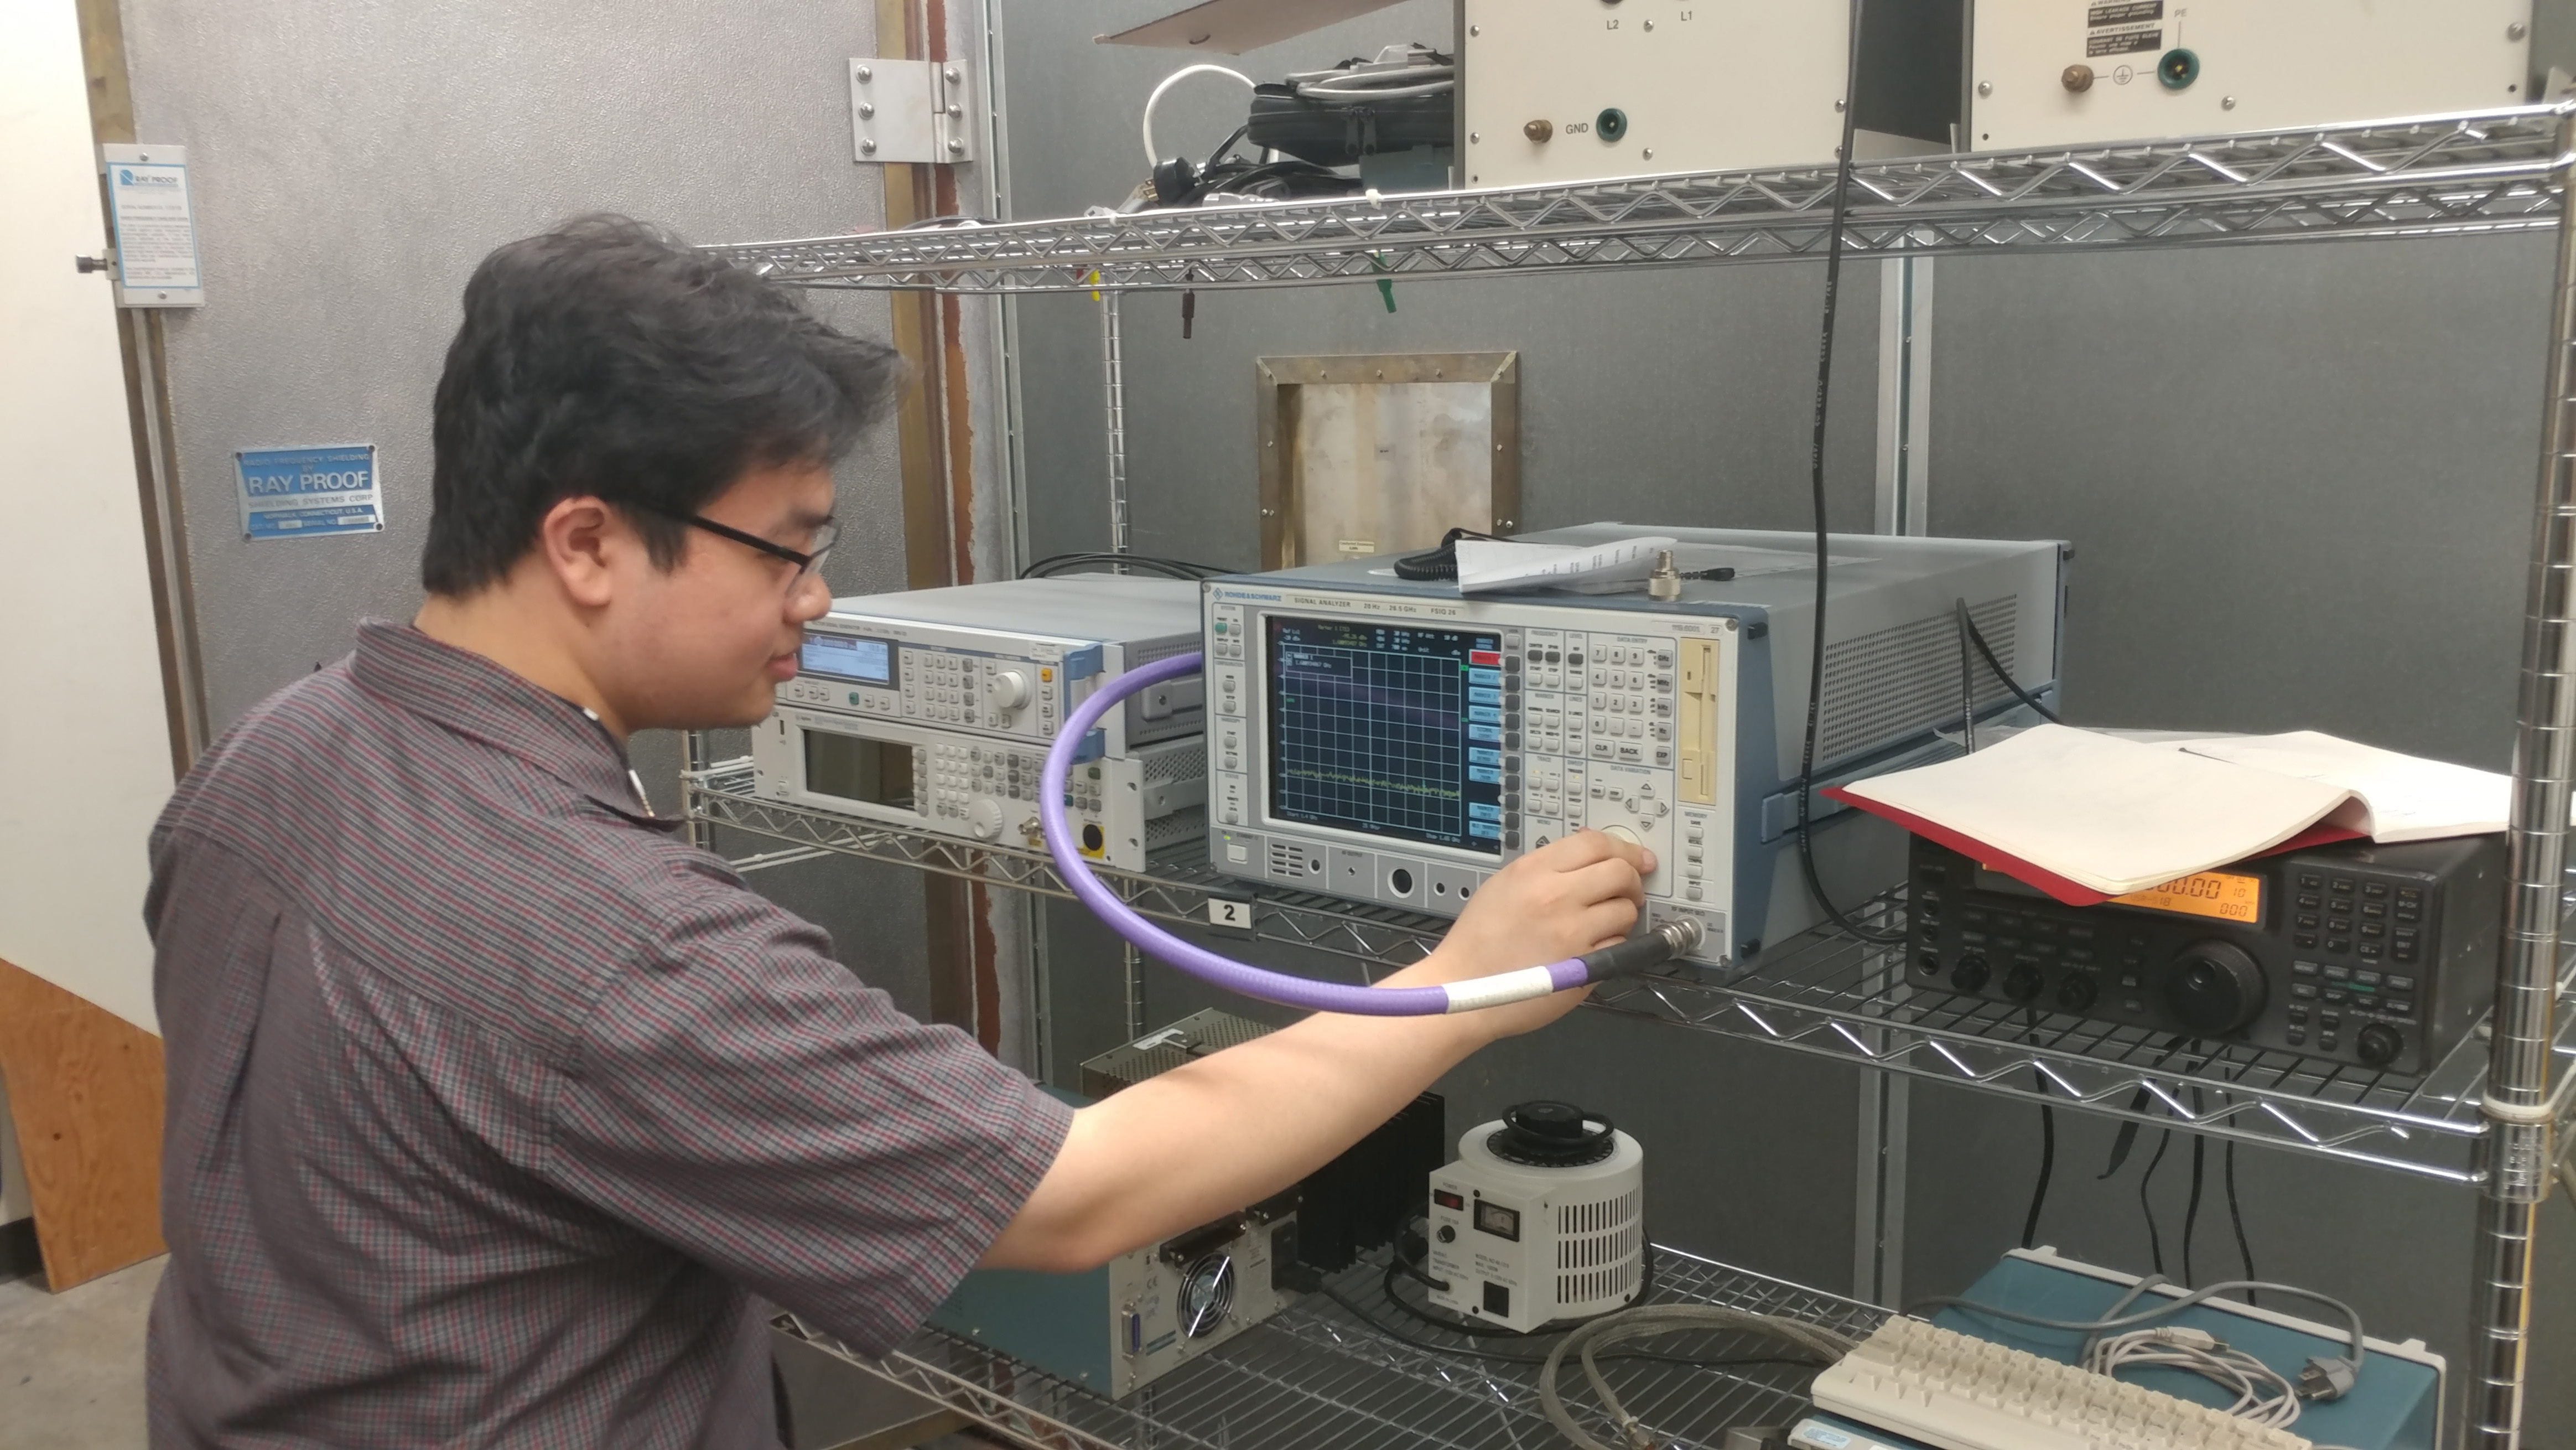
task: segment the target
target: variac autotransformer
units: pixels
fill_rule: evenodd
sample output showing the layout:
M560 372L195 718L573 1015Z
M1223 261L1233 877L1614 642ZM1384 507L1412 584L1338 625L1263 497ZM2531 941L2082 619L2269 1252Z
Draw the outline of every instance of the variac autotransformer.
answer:
M1644 1284L1643 1152L1636 1140L1602 1117L1563 1102L1539 1101L1516 1105L1500 1120L1479 1125L1460 1138L1459 1159L1431 1175L1427 1275L1434 1283L1430 1302L1471 1318L1525 1333L1555 1321L1587 1318L1622 1307L1636 1298Z

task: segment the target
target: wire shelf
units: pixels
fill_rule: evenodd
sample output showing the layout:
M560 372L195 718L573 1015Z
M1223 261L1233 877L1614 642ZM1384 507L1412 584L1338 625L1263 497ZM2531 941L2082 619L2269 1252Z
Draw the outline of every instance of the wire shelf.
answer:
M979 293L1278 287L1417 277L1777 260L1821 253L1828 239L1835 169L1829 166L1626 178L1562 186L1356 197L909 230L708 248L769 276L802 285ZM2190 246L2521 231L2556 225L2559 107L2524 108L2214 137L1881 161L1856 165L1843 243L1851 255Z
M1901 949L1812 934L1767 953L1741 973L1690 968L1615 981L1596 990L1591 1005L1690 1028L2156 1126L2172 1127L2460 1183L2483 1182L2486 1170L2478 1150L2490 1131L2479 1110L2488 1060L2483 1030L2464 1038L2430 1073L2414 1078L2234 1043L2201 1040L2008 1004L1911 982L1903 972ZM2576 1065L2576 1022L2563 1014L2556 1049L2563 1081ZM1891 898L1871 903L1860 918L1874 925L1900 925L1902 904Z
M1310 1294L1216 1350L1117 1401L939 1330L925 1330L885 1360L869 1359L787 1315L776 1326L1026 1444L1057 1450L1162 1447L1178 1450L1415 1450L1477 1450L1562 1444L1540 1407L1537 1363L1506 1362L1497 1356L1543 1357L1550 1342L1477 1340L1397 1317L1383 1303L1381 1254L1332 1277L1324 1294ZM1778 1421L1800 1407L1815 1366L1780 1362L1694 1367L1657 1360L1605 1359L1604 1376L1661 1447L1715 1447L1729 1426ZM1887 1315L1885 1310L1667 1248L1657 1248L1651 1303L1705 1303L1788 1317L1863 1337ZM1642 1348L1708 1360L1757 1361L1795 1357L1780 1343L1742 1332L1701 1333L1648 1341ZM1593 1436L1616 1444L1619 1437L1592 1401L1579 1368L1570 1362L1559 1376L1568 1410Z
M1961 995L1906 979L1901 951L1814 932L1770 948L1745 969L1681 968L1613 981L1595 989L1590 1008L2153 1126L2170 1127L2459 1183L2482 1183L2488 1123L2479 1111L2488 1061L2483 1033L2465 1038L2431 1073L2415 1078L2231 1043L2199 1041ZM786 843L791 850L736 861L745 870L823 853L846 854L1058 897L1071 897L1044 853L967 843L755 797L749 760L732 760L683 776L685 806L692 818ZM1442 920L1306 893L1276 892L1216 874L1193 854L1155 861L1147 873L1101 870L1101 878L1142 913L1172 922L1205 925L1210 899L1252 900L1255 938L1318 950L1361 964L1363 978L1425 956L1448 925ZM2560 1118L2576 1110L2576 1011L2559 1013ZM1861 919L1884 927L1902 924L1902 902L1892 895L1867 905ZM2561 988L2576 988L2573 968Z
M791 850L735 861L738 869L758 869L828 853L849 855L1071 900L1045 851L959 840L757 797L749 758L738 758L682 775L684 810L692 818L788 844ZM1206 927L1211 900L1252 901L1255 938L1326 952L1383 971L1401 967L1426 955L1449 925L1442 919L1313 894L1264 890L1214 871L1203 861L1204 846L1195 842L1154 858L1146 874L1101 867L1096 873L1123 900L1147 917Z

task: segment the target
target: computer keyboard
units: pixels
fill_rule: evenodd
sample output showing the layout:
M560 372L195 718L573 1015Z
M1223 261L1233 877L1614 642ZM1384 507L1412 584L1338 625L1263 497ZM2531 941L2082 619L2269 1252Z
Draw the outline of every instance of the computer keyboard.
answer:
M1818 1408L1947 1450L2313 1450L2309 1441L2283 1430L2259 1427L2215 1409L1913 1319L1891 1318L1849 1355L1818 1377L1810 1394Z

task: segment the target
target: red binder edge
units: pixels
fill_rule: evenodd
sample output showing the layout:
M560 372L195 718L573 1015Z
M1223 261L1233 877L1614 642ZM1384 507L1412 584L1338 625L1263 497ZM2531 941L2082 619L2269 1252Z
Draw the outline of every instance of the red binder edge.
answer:
M1841 786L1821 788L1819 795L1880 817L2038 889L2060 902L2075 906L2096 906L2116 898L2008 854L1956 831L1870 799L1851 794ZM2242 859L2248 860L2361 837L2362 832L2318 822L2277 845Z

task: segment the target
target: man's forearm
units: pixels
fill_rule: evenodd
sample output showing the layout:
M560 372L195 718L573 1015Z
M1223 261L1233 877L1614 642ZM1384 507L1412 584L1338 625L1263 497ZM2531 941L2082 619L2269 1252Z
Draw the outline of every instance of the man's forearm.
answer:
M1296 1182L1390 1116L1492 1036L1474 1016L1363 1018L1325 1014L1156 1076L1079 1112L1064 1148L1029 1204L984 1257L986 1265L1070 1270L1085 1268L1260 1200Z
M1534 1029L1570 1010L1585 994L1569 990L1449 1017L1368 1018L1327 1014L1157 1076L1077 1114L1068 1140L1026 1204L984 1256L987 1266L1082 1269L1261 1200L1296 1182L1382 1122L1468 1054L1499 1037ZM1638 921L1648 852L1584 830L1518 858L1486 880L1433 954L1379 985L1438 985L1576 955L1619 941Z

